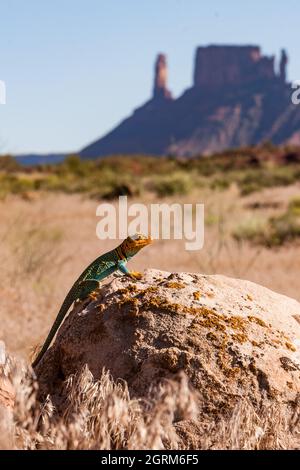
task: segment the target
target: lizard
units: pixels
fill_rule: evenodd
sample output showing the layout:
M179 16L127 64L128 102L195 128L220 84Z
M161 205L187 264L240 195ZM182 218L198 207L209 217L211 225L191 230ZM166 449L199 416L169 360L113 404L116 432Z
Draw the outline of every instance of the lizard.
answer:
M100 287L100 282L114 272L119 271L123 274L128 276L133 279L136 280L141 278L141 274L133 271L129 271L126 265L128 261L144 247L148 245L152 242L151 238L137 232L134 236L129 236L118 246L114 249L96 258L82 273L74 283L64 300L47 337L39 353L32 363L32 367L35 368L41 360L51 343L56 333L73 303L78 301L82 301L88 298L94 299L93 294Z

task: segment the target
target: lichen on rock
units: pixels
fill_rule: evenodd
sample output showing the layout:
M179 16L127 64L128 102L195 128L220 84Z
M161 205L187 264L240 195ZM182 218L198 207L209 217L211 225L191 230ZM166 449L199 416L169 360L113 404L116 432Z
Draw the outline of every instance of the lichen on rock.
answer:
M250 282L224 277L185 273L170 273L150 269L145 271L142 279L135 282L125 277L115 277L102 288L101 295L82 309L76 306L62 325L55 341L37 368L41 394L45 396L49 393L54 401L63 391L62 382L87 364L96 379L100 378L103 368L108 369L114 378L126 380L132 397L145 397L151 388L165 379L173 378L179 371L183 371L198 394L202 407L208 414L225 413L241 399L246 398L257 408L263 399L275 400L279 403L293 403L300 390L300 323L294 318L299 318L300 306L298 302Z

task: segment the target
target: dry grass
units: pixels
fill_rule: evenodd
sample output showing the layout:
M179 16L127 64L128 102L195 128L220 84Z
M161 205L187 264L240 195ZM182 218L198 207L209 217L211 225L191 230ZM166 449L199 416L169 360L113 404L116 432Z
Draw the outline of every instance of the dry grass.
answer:
M15 368L10 375L17 391L16 404L13 412L0 416L0 449L50 450L55 449L65 450L88 449L125 450L150 449L241 449L245 450L282 449L300 449L300 403L291 411L278 404L263 403L258 413L247 400L241 400L229 417L221 417L216 421L209 420L202 413L195 393L190 389L185 375L180 374L175 381L170 381L151 391L148 400L131 399L125 382L114 383L107 371L103 371L101 379L96 383L87 367L82 372L70 378L65 385L68 397L64 406L64 413L59 416L49 398L42 405L36 400L37 386L33 379L29 370L23 367L21 375ZM188 429L188 437L182 439L182 428Z
M49 398L42 405L36 400L37 386L29 370L23 368L21 375L15 368L10 375L17 391L15 407L13 413L0 421L0 428L10 431L1 434L0 448L31 449L59 449L63 450L80 449L159 449L170 448L177 449L179 445L179 438L175 431L173 424L175 416L184 419L190 419L196 415L197 411L195 395L189 388L185 375L179 375L177 382L168 382L151 392L147 400L130 399L127 383L121 381L114 383L107 371L103 371L101 379L95 382L91 373L86 366L82 372L69 378L65 384L67 395L63 413L59 416Z
M95 234L97 201L84 196L60 194L40 194L36 199L28 201L12 195L0 202L0 257L1 261L0 282L0 339L5 340L8 350L19 356L28 357L32 346L43 341L67 291L76 277L93 258L113 247L115 242L98 240ZM152 393L147 403L131 399L125 383L114 384L106 371L99 382L94 383L88 369L65 385L69 391L69 402L63 417L58 419L49 399L42 407L36 402L36 387L28 371L24 370L22 377L16 374L18 397L13 417L0 417L0 447L30 449L124 449L156 449L183 446L175 431L181 432L178 419L196 418L195 406L184 378ZM275 249L270 249L234 239L232 234L241 222L252 217L260 219L277 216L286 210L299 191L298 184L285 187L270 188L242 198L234 185L223 191L196 188L189 194L180 196L179 202L204 202L206 214L205 247L198 253L184 251L184 241L162 240L141 252L131 263L131 268L140 271L149 267L172 271L185 271L209 273L220 273L235 277L246 278L299 300L299 263L300 247L296 241ZM203 417L188 428L197 427L197 438L184 445L189 448L214 449L248 449L299 448L299 407L292 412L277 405L262 404L259 414L248 401L241 401L231 416L216 422L209 422ZM143 203L160 202L152 194L143 197ZM164 198L164 202L178 202L178 196ZM140 202L135 198L131 202Z
M95 230L98 220L95 214L98 202L79 195L46 194L33 201L25 201L17 197L11 197L0 203L0 257L1 261L0 280L0 339L4 340L9 350L15 354L27 357L32 346L43 341L67 291L75 279L90 261L100 254L114 247L115 241L101 241L96 238ZM187 252L182 240L160 240L142 252L130 262L131 268L140 271L149 267L171 271L186 271L208 273L220 273L239 278L245 278L300 300L298 283L300 246L296 241L276 249L270 249L234 239L232 233L242 222L255 218L261 219L279 215L284 212L299 190L298 185L281 188L274 188L243 198L239 197L237 189L233 187L225 191L199 190L180 198L180 202L204 202L206 218L204 249L199 252ZM160 202L155 198L149 196L143 199L144 203ZM253 205L263 201L263 208L253 210ZM179 202L175 196L163 202Z

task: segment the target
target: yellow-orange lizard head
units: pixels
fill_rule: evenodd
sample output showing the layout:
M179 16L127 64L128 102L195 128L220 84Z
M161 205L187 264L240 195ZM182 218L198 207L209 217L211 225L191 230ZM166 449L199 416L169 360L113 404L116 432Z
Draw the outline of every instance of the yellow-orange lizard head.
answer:
M132 257L144 247L150 244L152 241L151 237L149 237L140 233L136 233L136 234L129 236L121 243L120 247L124 255L128 258Z

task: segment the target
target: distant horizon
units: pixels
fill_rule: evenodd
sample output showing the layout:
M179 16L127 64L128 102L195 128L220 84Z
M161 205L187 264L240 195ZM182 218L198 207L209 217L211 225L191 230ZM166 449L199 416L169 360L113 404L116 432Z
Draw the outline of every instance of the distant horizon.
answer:
M62 152L58 151L36 152L34 151L25 153L13 154L17 157L28 156L37 156L41 155L47 157L57 157L70 155L74 154L78 154L82 149L82 147L80 148ZM221 43L219 44L215 43L207 44L199 46L196 46L195 51L200 47L208 48L212 47L223 47L234 48L239 47L244 48L242 47L256 48L260 49L262 55L264 54L263 47L260 45L252 43L242 44L229 44ZM275 57L274 68L275 73L278 73L278 58L280 52L277 56L274 54ZM122 117L119 122L125 119L134 112L133 108L127 115ZM188 89L192 87L192 83L188 87L182 90L182 94ZM162 50L156 54L156 58L159 54L163 54ZM153 68L152 74L154 77L154 66ZM195 65L193 62L192 66L193 70ZM148 98L146 96L144 102L146 102ZM179 95L174 99L176 99L182 95ZM100 138L104 136L102 135L97 137ZM141 105L144 103L140 103Z
M196 0L190 0L188 7L184 0L166 0L162 3L157 0L143 6L136 0L113 0L109 3L92 0L83 1L55 0L49 4L41 4L36 0L29 0L24 4L19 0L3 0L1 7L0 56L0 79L6 82L6 105L0 105L0 153L17 155L32 154L66 154L76 152L108 132L151 97L154 61L157 53L162 52L167 55L169 71L168 87L176 98L191 86L195 51L198 46L258 46L264 55L276 57L275 71L281 49L286 49L289 57L288 72L288 81L300 79L300 59L297 46L299 6L296 0L287 0L275 6L271 0L261 2L255 0L249 5L240 5L236 0L230 0L225 4L219 0L214 0L201 6Z

